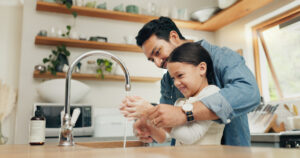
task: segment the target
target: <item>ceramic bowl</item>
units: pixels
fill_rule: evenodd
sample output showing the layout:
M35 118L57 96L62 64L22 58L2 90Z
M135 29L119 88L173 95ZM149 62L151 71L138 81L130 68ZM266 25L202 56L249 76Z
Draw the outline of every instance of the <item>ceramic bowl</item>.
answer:
M229 7L238 1L236 0L218 0L218 5L220 9L225 9Z
M193 13L192 14L191 18L194 20L199 20L197 21L203 22L207 21L217 10L219 8L215 7L209 7L211 8L207 8L196 11Z
M51 79L53 80L49 80L42 83L37 87L37 91L40 97L45 101L53 103L64 103L65 101L65 89L66 79ZM80 101L88 92L90 88L85 84L79 81L75 80L71 80L71 90L70 97L71 95L70 103L76 103Z

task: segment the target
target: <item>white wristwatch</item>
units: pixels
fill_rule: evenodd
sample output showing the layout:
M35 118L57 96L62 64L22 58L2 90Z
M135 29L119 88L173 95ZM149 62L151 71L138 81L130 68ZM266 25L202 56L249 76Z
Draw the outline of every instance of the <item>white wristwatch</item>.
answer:
M182 109L185 113L187 117L187 121L189 122L194 120L193 111L193 104L189 103L182 105Z

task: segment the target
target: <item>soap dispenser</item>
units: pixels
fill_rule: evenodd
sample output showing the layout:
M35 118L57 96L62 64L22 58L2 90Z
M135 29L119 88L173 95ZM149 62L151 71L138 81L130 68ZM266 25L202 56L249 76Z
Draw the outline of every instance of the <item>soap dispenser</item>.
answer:
M35 116L32 117L30 121L30 131L29 144L32 145L43 145L45 142L45 132L46 120L41 109L41 107L37 107L36 111L35 112Z

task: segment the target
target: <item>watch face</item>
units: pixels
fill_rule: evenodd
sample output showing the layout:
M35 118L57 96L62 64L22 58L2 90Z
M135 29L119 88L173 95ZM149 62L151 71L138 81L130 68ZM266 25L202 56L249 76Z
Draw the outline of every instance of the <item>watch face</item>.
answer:
M194 110L193 109L193 104L184 104L182 107L182 109L186 112Z

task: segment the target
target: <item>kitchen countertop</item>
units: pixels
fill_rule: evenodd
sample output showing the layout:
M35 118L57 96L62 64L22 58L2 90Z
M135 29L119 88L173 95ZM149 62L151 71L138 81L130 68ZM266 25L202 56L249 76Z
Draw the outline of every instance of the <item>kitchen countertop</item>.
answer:
M300 149L287 149L269 148L247 147L219 146L214 145L212 146L191 146L169 147L130 147L125 149L121 148L91 148L78 145L71 147L60 147L54 144L47 144L42 146L18 145L0 145L0 157L3 158L84 158L82 157L91 158L97 157L110 158L168 158L179 158L183 157L188 158L253 158L279 158L283 157L290 158L299 158L300 153Z

